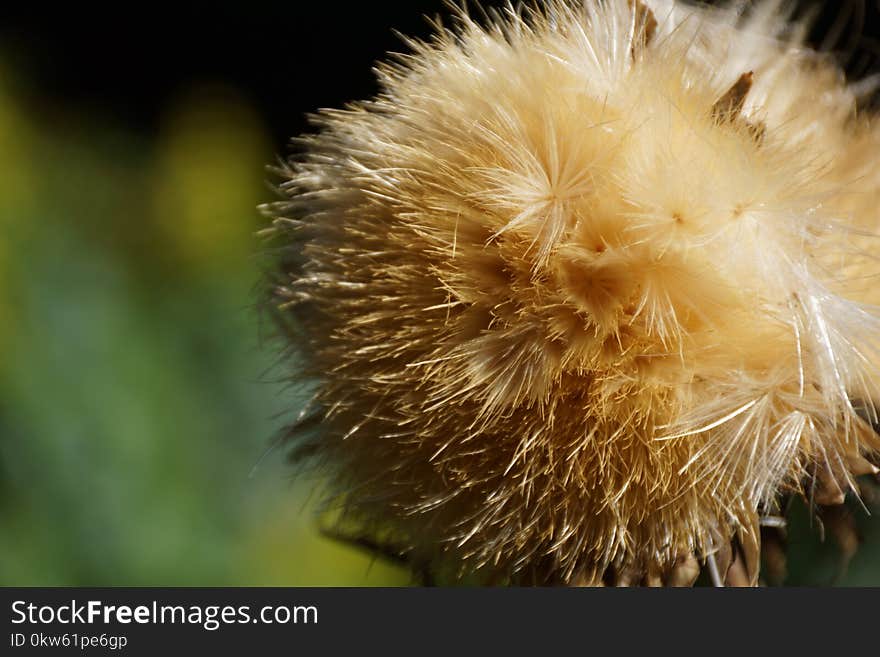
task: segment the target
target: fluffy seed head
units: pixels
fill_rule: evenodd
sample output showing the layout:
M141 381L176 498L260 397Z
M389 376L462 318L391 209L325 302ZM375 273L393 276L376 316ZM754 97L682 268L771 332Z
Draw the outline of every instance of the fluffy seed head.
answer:
M878 447L874 401L880 399L880 267L876 258L880 211L880 126L856 112L857 94L832 64L801 45L805 28L787 23L778 2L765 2L743 15L741 9L699 10L668 0L549 0L537 8L511 7L482 25L460 12L455 25L378 68L383 91L374 99L315 116L319 132L302 140L304 153L284 166L283 201L268 207L283 257L271 295L316 386L311 412L322 421L314 432L298 432L299 453L316 455L333 470L332 495L348 520L391 539L419 562L485 574L492 581L591 584L614 572L616 581L688 583L696 562L738 543L748 580L755 580L759 514L771 513L781 494L800 493L820 503L838 502Z

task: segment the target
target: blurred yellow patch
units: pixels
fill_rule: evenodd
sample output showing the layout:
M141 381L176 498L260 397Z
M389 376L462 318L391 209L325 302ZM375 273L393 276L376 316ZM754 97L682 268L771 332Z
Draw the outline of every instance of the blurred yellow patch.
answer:
M12 92L7 73L0 62L0 233L3 237L0 241L0 354L7 347L18 315L14 301L16 264L14 260L19 242L23 237L22 232L32 218L36 197L33 159L34 141L33 132L23 110Z
M264 170L272 155L272 149L259 118L249 105L230 90L205 88L180 101L167 115L158 144L155 197L155 221L178 258L208 272L222 268L232 260L236 266L255 251L254 231L257 227L256 205L265 199Z
M280 495L276 506L271 511L264 509L252 530L251 544L247 546L246 554L250 569L247 584L254 585L295 586L404 586L412 583L409 571L321 535L311 509L303 507L304 490L294 495Z

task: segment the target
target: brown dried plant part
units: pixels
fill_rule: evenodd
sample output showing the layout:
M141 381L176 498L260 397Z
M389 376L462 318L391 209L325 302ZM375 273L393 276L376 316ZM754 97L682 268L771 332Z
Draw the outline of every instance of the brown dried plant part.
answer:
M754 73L751 71L742 74L726 93L714 104L712 110L714 115L719 122L732 122L741 116L744 108L746 99L753 85Z
M628 0L631 9L633 13L634 36L632 40L631 53L634 59L640 52L644 52L645 48L652 41L659 25L653 12L645 3L640 0Z
M740 4L709 12L667 0L550 1L498 14L484 26L459 12L455 26L377 68L383 91L375 98L314 116L317 133L300 139L303 153L281 168L283 201L267 206L280 256L270 296L295 354L299 377L314 381L315 395L304 416L319 420L317 428L290 432L298 453L328 469L329 495L352 542L377 546L421 572L500 583L583 585L691 585L702 569L715 584L754 585L759 581L761 517L779 506L780 497L798 495L823 509L856 492L856 477L874 472L880 359L876 242L880 219L880 128L874 116L856 114L856 96L833 65L805 49L772 1L742 16ZM781 546L773 535L766 559ZM847 551L853 542L836 530Z

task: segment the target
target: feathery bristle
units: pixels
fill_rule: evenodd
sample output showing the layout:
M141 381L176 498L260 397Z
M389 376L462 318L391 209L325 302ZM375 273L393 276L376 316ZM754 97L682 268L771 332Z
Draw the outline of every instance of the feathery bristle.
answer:
M779 2L765 2L743 16L736 8L701 10L670 0L549 0L538 7L511 8L482 26L461 11L454 26L378 69L383 91L374 99L314 117L320 132L302 139L306 151L285 169L284 201L267 207L284 254L272 301L297 328L292 337L318 390L313 403L323 422L317 431L295 437L333 470L333 494L348 520L392 538L419 563L519 583L691 585L705 559L720 582L754 584L758 576L759 516L783 494L800 493L822 505L840 502L879 451L874 402L880 399L880 265L874 255L880 223L880 128L874 117L856 114L856 95L831 62L802 46L802 29L789 29Z

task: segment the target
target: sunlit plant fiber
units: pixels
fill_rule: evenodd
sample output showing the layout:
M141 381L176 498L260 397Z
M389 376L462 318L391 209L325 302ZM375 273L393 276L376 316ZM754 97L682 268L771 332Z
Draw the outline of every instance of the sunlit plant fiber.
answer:
M318 133L301 139L302 152L281 169L283 201L267 206L280 264L271 286L272 303L304 365L296 374L318 382L305 418L317 418L317 429L291 428L296 456L314 458L331 472L329 498L340 505L344 531L381 538L418 568L501 583L690 585L705 564L716 583L755 584L759 578L760 526L781 513L779 499L800 494L816 507L839 504L873 466L880 442L873 429L880 378L880 265L875 257L880 216L880 126L855 110L866 85L848 85L834 63L803 46L807 25L790 22L779 1L709 10L666 0L549 1L534 7L517 5L479 22L463 12L426 42L409 41L410 52L380 65L381 93L374 99L315 115Z

